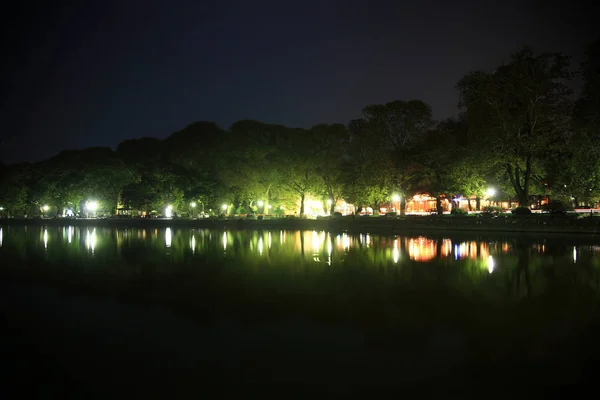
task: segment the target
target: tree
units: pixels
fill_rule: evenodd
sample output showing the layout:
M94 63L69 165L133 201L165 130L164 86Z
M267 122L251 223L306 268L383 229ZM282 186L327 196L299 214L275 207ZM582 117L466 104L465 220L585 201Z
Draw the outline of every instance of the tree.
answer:
M430 105L420 100L401 101L397 100L384 104L367 106L363 110L363 117L368 125L368 129L372 131L372 139L379 143L379 154L386 154L391 158L392 166L387 171L393 181L388 192L399 192L402 197L400 208L401 214L405 214L406 197L412 192L411 188L418 169L413 160L413 151L423 140L425 136L435 124Z
M342 198L343 192L343 166L345 149L348 139L348 134L345 126L341 124L320 124L311 128L310 133L313 142L315 146L315 163L317 172L323 181L324 195L324 199L326 203L330 199L329 209L329 213L333 214L337 202Z
M568 130L571 105L569 97L571 92L565 82L573 76L568 70L568 59L560 54L545 54L535 55L531 49L525 48L511 55L510 63L501 66L491 73L480 71L473 72L461 79L458 84L460 95L460 105L464 109L470 128L477 132L477 149L496 164L502 167L513 187L520 204L524 206L528 206L531 182L536 174L540 174L543 161L561 142Z

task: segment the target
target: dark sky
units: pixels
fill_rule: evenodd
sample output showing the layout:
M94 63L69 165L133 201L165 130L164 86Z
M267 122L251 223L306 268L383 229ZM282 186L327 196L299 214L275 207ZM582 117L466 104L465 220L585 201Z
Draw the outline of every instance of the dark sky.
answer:
M431 104L438 119L456 114L457 95L454 84L470 69L494 67L524 43L539 51L561 51L579 60L585 45L593 39L592 10L584 10L579 2L429 0L411 1L218 1L107 0L100 2L35 2L22 0L13 12L3 14L3 76L0 115L0 159L6 163L36 161L53 155L62 149L92 146L116 146L122 139L145 136L164 137L196 120L211 120L226 128L238 119L252 119L304 128L321 122L346 122L359 116L362 106L398 99L421 99Z

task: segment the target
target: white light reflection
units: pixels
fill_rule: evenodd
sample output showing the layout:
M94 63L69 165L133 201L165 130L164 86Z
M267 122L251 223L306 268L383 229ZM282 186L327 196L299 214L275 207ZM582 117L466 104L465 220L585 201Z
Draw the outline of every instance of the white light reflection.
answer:
M227 232L224 232L223 235L223 248L226 252L227 244Z
M280 244L283 244L283 231L280 231Z
M343 233L342 236L342 243L343 249L347 251L349 248L350 244L350 240L347 233Z
M494 268L495 265L494 260L492 255L489 255L487 260L488 270L490 274L493 272Z
M47 249L48 238L48 234L47 229L44 229L43 238L44 244L44 248Z
M67 231L68 243L71 244L72 240L73 231L73 227L71 226L69 226Z
M366 234L366 247L370 247L370 243L371 239L369 234Z
M167 248L170 247L171 247L172 241L172 232L170 227L168 227L166 228L165 237L165 244Z
M327 243L328 260L326 264L331 265L332 251L332 247L331 234L329 233L327 233L327 239L326 237Z
M89 251L90 249L92 253L94 252L96 244L96 228L93 228L93 232L92 230L91 234L89 228L87 231L86 244Z
M576 263L577 261L577 249L575 245L573 248L573 262Z
M393 257L393 262L398 264L400 252L399 251L399 241L400 240L396 239L394 241L394 246L392 255Z
M1 227L0 229L0 247L2 247L3 239L3 231Z
M262 255L263 253L263 240L262 236L260 237L259 238L258 245L259 255Z
M196 245L195 237L192 233L191 244L191 248L193 253L195 253L195 249Z
M271 247L271 232L268 232L268 248L270 251Z

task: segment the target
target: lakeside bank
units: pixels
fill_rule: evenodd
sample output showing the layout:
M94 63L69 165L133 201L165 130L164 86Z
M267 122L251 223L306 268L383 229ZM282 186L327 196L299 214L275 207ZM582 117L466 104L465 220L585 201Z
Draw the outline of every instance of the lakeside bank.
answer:
M284 218L256 220L244 219L203 219L199 220L177 219L116 218L100 219L0 219L0 225L61 226L88 226L147 228L176 227L207 229L259 229L316 230L382 233L386 234L462 232L509 233L569 234L595 235L600 233L600 217L575 218L571 217L555 217L547 215L515 216L510 215L495 217L451 216L408 216L391 219L380 217L345 217L337 219L318 219Z

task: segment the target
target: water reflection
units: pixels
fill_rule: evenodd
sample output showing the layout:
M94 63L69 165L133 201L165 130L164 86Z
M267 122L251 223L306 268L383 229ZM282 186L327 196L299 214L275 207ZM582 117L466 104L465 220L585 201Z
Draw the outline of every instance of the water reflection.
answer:
M171 228L169 227L167 227L165 233L165 245L167 248L171 247L172 239L172 235Z
M7 226L0 228L0 245L4 252L20 243L22 253L26 255L30 248L53 251L46 256L58 256L69 247L69 257L79 253L95 255L106 254L110 257L121 257L119 249L136 249L132 254L145 253L148 258L167 253L170 257L169 262L177 262L189 256L212 255L222 257L225 251L227 256L245 262L258 262L271 264L292 263L301 260L323 266L335 266L350 259L359 260L366 265L370 264L397 266L411 264L426 264L442 260L450 265L468 265L475 270L494 275L514 267L515 288L527 279L527 265L559 264L564 265L584 265L594 262L600 266L600 245L592 243L588 244L568 243L561 239L501 239L459 238L419 236L412 237L365 234L334 233L314 230L300 231L270 230L260 231L220 231L205 229L188 230L167 228L147 230L130 228L120 229L69 226L60 228L44 227L12 228ZM277 233L280 240L272 240Z
M86 241L86 245L87 249L94 253L96 246L96 228L92 228L90 231L89 227L87 231Z

